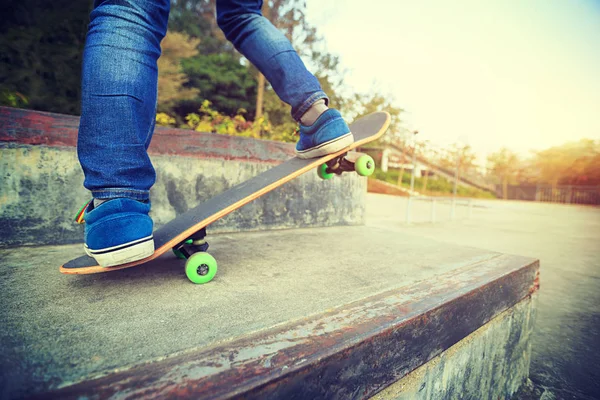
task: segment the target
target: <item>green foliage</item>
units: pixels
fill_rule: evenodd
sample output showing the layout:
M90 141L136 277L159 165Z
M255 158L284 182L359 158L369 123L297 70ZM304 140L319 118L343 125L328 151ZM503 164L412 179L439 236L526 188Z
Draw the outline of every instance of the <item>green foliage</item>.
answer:
M240 56L235 50L233 46L226 38L218 26L215 18L216 0L171 0L171 7L170 11L168 29L172 31L187 33L191 37L201 39L198 49L201 54L214 54L227 53L235 57L239 62Z
M227 115L235 116L239 108L247 109L249 116L254 114L256 90L256 82L246 66L240 64L237 58L228 53L219 54L203 54L182 60L182 68L189 80L185 87L198 88L201 96L191 100L181 102L173 108L177 114L183 116L197 110L203 99L210 99L214 108Z
M280 125L291 124L298 125L291 116L291 107L279 99L279 98L276 94L272 89L268 88L265 92L264 97L264 111L265 115L268 115L269 120L275 125Z
M442 177L428 177L426 190L427 194L442 195L451 195L453 192L454 185L452 181ZM457 196L480 198L495 198L494 195L486 191L468 187L464 187L459 185L457 189ZM399 173L399 170L391 169L384 173L381 169L377 168L373 174L373 178L397 185ZM402 186L410 189L411 174L410 172L403 172ZM419 192L423 185L424 177L415 177L414 186L414 190Z
M169 127L170 126L175 126L176 124L176 119L170 116L167 113L159 112L156 115L156 125L161 126Z
M0 10L0 87L0 104L71 114L79 114L80 81L82 52L92 2L59 0L46 2L31 0L4 0Z
M256 87L256 81L249 68L241 63L242 57L226 39L218 26L215 18L216 0L171 0L171 8L169 22L169 30L185 33L191 37L199 38L200 42L197 47L199 55L181 61L182 71L189 81L183 86L188 89L197 89L201 93L193 98L179 101L172 108L173 113L177 120L183 121L187 115L193 113L200 108L204 99L209 99L216 110L234 118L240 108L247 110L247 115L253 115L255 109Z
M294 142L298 139L295 136L295 129L290 126L280 126L275 129L265 116L250 122L245 118L246 110L240 109L234 117L223 114L211 107L212 105L210 101L204 99L197 113L190 113L185 118L186 124L179 127L185 129L191 129L201 132L213 133L272 140L287 142ZM162 126L175 126L175 119L164 113L158 113L156 117L156 124Z
M3 90L0 94L0 105L4 105L17 108L21 108L26 106L30 103L25 96L20 93L16 92L11 92L7 90Z
M179 102L195 98L199 93L198 88L185 86L189 79L182 70L181 62L198 54L197 47L201 40L194 38L190 38L187 34L173 31L169 31L161 43L162 54L158 61L158 111L169 111Z

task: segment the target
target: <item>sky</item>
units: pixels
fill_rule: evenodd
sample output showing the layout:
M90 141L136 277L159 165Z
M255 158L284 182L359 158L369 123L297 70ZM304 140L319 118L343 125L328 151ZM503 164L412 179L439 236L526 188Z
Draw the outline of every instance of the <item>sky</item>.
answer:
M524 156L530 155L531 150L540 150L583 138L600 139L600 0L423 0L307 0L307 19L324 39L327 51L339 56L342 69L346 70L344 89L350 91L367 92L373 88L393 99L393 104L405 110L404 118L407 129L419 130L419 138L441 147L454 143L470 144L482 161L490 153L506 147Z

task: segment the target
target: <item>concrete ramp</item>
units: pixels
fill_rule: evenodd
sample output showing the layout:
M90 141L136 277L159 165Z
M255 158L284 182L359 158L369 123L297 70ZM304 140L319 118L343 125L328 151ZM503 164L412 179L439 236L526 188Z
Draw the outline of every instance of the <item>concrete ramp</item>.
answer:
M537 291L537 260L445 244L401 234L378 227L362 226L219 235L210 238L213 253L220 265L216 279L208 285L192 285L184 275L182 262L169 254L145 266L98 275L68 276L58 273L58 265L83 251L78 245L3 250L0 286L3 306L0 310L2 354L0 385L3 399L40 395L50 398L175 398L366 398L411 376L411 372L445 354L453 345L464 349L454 351L464 358L473 352L461 342L476 342L484 353L467 362L458 360L447 363L459 372L453 384L464 383L465 371L470 373L472 390L505 397L516 391L528 373L529 335L533 320L531 296ZM495 334L492 339L472 334L486 325ZM426 374L420 382L439 382Z

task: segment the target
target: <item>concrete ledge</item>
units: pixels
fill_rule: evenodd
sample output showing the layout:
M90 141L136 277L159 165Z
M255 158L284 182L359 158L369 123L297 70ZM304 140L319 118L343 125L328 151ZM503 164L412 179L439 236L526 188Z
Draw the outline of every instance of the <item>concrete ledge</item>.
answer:
M371 400L439 400L459 398L483 399L511 399L528 379L531 356L532 336L536 314L536 293L501 313L486 324L428 362L408 374L397 382L375 395Z
M78 125L77 117L0 107L0 230L0 247L27 245L67 244L81 242L83 237L83 227L72 222L74 214L91 196L83 186L83 176L75 150ZM174 129L157 128L149 152L157 174L157 181L151 190L152 216L157 227L171 220L177 215L227 189L250 178L293 156L293 145L276 142ZM307 173L218 221L209 228L212 232L230 232L317 226L358 225L364 224L366 187L366 179L352 173L323 183L314 173Z
M205 159L212 158L260 163L276 163L286 160L294 155L293 146L285 143L270 141L259 141L255 139L198 132L171 128L157 127L148 151L152 155L169 155L188 156ZM25 145L76 148L79 123L79 117L74 116L5 107L0 107L0 142L21 144Z
M5 265L0 286L4 307L0 309L1 337L5 349L1 367L3 397L21 397L35 394L49 398L185 397L204 398L369 398L440 355L507 310L528 299L538 290L538 262L532 259L455 246L368 226L221 235L210 238L213 254L221 264L219 274L210 285L194 286L184 278L181 263L169 254L145 266L106 274L83 276L62 276L55 270L63 259L72 257L79 247L70 246L35 249L4 250L0 255ZM484 362L487 369L472 364L469 371L480 380L493 379L495 357ZM528 349L528 337L521 341L511 340L494 345ZM519 367L511 378L515 382L526 378L527 368ZM524 321L515 320L514 334L528 329Z

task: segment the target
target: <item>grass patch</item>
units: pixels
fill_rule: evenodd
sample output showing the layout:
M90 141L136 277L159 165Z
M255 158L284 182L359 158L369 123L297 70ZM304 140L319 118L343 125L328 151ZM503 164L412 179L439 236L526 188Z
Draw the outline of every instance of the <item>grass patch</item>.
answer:
M451 195L453 192L453 182L443 177L436 176L427 178L427 186L425 191L423 191L424 178L415 177L414 186L415 191L431 195ZM462 197L485 198L497 198L494 194L479 189L468 187L458 186L457 191L457 195ZM392 184L397 185L400 171L391 169L384 173L380 168L377 167L372 177ZM402 176L402 187L410 188L411 174L406 172Z

